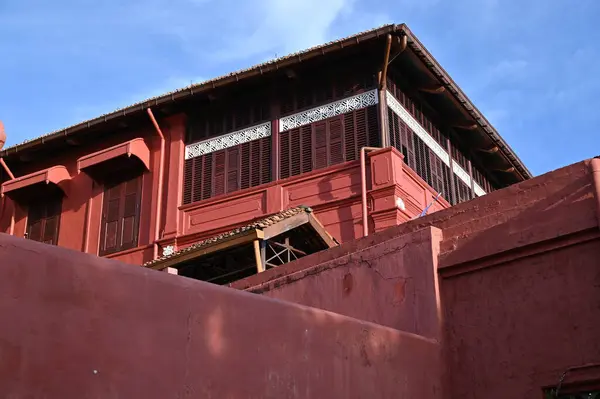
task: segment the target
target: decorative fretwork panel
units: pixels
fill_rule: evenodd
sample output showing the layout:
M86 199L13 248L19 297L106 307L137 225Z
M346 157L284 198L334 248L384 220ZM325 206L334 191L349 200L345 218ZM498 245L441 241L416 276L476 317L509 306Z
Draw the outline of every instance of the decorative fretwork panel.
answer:
M356 95L334 102L281 118L279 122L280 130L285 131L340 115L374 105L378 102L377 90L372 90L367 92Z
M230 133L211 139L187 145L185 149L185 160L189 159L235 146L255 140L271 136L271 122L267 122L260 125L255 126L242 130Z

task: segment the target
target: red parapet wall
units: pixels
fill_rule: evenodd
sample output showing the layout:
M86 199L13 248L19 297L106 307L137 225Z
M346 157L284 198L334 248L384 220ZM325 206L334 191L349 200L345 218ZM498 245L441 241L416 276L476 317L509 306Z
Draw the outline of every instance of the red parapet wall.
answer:
M442 340L444 353L445 392L449 398L516 398L543 397L543 390L557 385L564 372L571 368L564 380L565 387L582 384L600 387L600 268L600 180L597 176L600 160L594 159L567 167L359 240L353 241L234 283L233 287L275 298L315 307Z
M173 398L178 397L213 398L395 398L400 397L433 398L441 393L439 373L439 345L432 340L333 313L274 300L202 282L0 234L0 320L4 321L0 333L0 397L75 399L92 397L105 398Z

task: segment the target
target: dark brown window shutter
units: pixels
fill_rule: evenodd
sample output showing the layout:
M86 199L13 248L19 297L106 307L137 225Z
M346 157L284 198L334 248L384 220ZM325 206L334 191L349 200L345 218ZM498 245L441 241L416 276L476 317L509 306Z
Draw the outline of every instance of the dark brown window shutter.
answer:
M33 203L29 206L27 228L27 238L48 244L55 245L58 243L58 235L62 202L62 198L55 198L45 199L40 202Z
M313 128L314 152L314 164L313 169L318 169L326 167L329 165L328 152L327 143L328 145L327 130L327 122L323 121L315 124Z
M221 151L213 154L214 166L214 187L213 194L214 196L221 195L225 193L225 187L226 153L225 151Z
M267 183L271 180L271 138L268 137L241 144L218 152L207 154L186 160L184 168L184 182L183 205L207 199L216 196Z
M376 107L368 107L306 125L280 133L280 173L281 179L348 161L359 159L360 149L365 146L379 146L379 139Z
M136 247L138 242L139 225L141 202L142 180L142 176L138 176L128 180L113 182L106 182L103 203L100 251L100 255L112 253L127 249Z
M227 154L227 193L230 193L239 190L240 186L239 180L240 152L238 146L227 149Z
M330 148L329 149L329 160L331 165L336 164L343 163L345 158L344 155L343 130L343 115L339 118L335 118L330 121L328 125L329 131L328 130L329 135L328 140Z

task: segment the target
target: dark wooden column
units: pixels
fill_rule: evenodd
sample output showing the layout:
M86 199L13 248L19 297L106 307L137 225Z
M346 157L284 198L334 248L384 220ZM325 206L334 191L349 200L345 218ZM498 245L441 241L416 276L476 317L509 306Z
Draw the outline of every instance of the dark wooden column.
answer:
M280 161L279 135L279 119L273 119L271 123L271 180L274 181L279 180L280 176L280 169L279 165Z

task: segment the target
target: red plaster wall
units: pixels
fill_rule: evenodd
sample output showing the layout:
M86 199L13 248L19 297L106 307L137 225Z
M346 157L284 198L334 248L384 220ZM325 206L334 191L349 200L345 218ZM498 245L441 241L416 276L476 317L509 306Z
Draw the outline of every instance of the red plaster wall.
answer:
M507 262L499 266L442 279L441 290L446 324L445 347L451 398L542 398L542 387L557 385L563 372L570 367L600 362L600 260L600 239L590 241ZM594 378L600 383L600 367Z
M271 299L168 274L0 234L0 320L4 321L0 333L0 397L23 398L167 398L180 397L247 398L432 398L440 395L439 346L431 340L344 316Z
M427 228L419 231L401 236L315 266L253 288L249 291L273 298L294 302L327 310L431 338L440 339L439 314L439 302L437 292L437 261L441 239L441 231L434 228Z
M404 330L435 337L426 329L416 329L420 320L427 318L432 326L441 323L445 363L445 391L451 398L513 398L542 397L542 389L556 385L564 371L571 367L584 368L571 371L565 381L592 382L600 386L600 304L600 183L593 178L591 161L584 161L465 203L308 257L235 283L233 287L355 316ZM428 260L424 249L423 233L441 231L443 240L429 252L433 258ZM416 296L414 301L398 305L394 300L394 285L407 280L404 292ZM386 272L395 271L388 283L379 283L373 265L382 266ZM348 274L358 277L351 284L345 279ZM426 273L435 263L438 274ZM577 374L586 369L585 378Z

